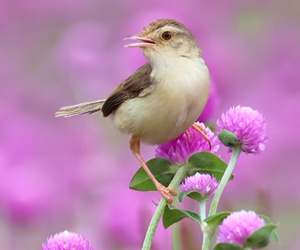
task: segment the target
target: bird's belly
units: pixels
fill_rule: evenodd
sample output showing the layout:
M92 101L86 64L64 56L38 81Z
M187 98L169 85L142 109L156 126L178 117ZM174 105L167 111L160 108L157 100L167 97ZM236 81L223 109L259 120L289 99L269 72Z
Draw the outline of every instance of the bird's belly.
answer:
M181 92L181 90L173 91L170 95L166 95L164 91L153 93L147 96L139 98L135 98L125 101L116 111L114 117L116 125L121 131L140 137L144 143L151 144L160 144L171 140L183 133L186 129L192 125L194 121L198 118L205 106L207 98L203 98L203 91L207 91L209 94L209 86L207 90L200 89L187 94Z

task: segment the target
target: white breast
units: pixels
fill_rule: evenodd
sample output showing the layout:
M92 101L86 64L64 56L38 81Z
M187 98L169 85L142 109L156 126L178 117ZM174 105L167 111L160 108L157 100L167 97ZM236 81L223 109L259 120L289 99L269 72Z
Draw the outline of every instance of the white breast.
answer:
M169 65L162 61L162 64L155 63L157 67L153 69L151 76L154 80L153 91L149 95L128 100L121 105L115 113L115 122L117 126L121 131L138 136L145 142L151 144L160 144L173 139L178 136L191 126L195 120L199 117L205 106L209 96L209 73L203 59L192 60L189 58L181 58L178 62L170 61Z

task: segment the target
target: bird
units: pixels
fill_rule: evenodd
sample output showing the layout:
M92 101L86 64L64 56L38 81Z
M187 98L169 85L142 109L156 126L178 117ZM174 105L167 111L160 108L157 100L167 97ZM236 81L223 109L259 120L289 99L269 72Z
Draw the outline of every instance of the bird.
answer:
M64 107L55 113L55 117L70 117L82 114L91 114L102 110L103 117L111 117L115 125L121 132L131 135L129 145L132 152L152 181L157 189L170 205L173 201L173 196L178 195L173 189L166 187L157 181L140 154L141 143L153 145L158 145L174 139L183 133L188 133L187 129L191 127L198 131L209 142L203 129L195 122L202 112L209 98L210 86L210 77L208 68L202 56L202 52L195 37L185 25L173 19L157 19L144 27L139 34L127 36L123 39L136 41L124 46L128 48L141 48L147 62L119 84L111 93L108 98Z

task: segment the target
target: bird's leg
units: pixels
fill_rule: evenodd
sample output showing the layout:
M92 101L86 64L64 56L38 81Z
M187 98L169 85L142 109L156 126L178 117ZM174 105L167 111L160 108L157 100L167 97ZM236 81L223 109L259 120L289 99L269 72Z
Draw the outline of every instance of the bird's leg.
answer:
M211 143L206 134L206 132L204 128L198 124L196 123L194 123L191 127L196 131L202 135L205 140L206 140L209 145L209 149L211 150Z
M172 189L164 186L160 183L159 183L151 172L143 159L140 154L140 138L133 136L132 136L130 140L130 148L132 152L134 155L142 165L143 168L153 182L156 188L167 201L170 205L173 201L173 199L172 195L177 197L177 193Z

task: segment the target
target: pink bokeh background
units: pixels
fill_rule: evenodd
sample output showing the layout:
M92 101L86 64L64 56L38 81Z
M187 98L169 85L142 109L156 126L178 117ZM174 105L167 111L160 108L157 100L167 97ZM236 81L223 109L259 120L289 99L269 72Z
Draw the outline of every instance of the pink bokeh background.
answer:
M300 4L296 1L265 0L261 1L218 0L214 1L132 1L34 0L8 1L2 0L0 6L0 120L0 249L14 250L29 249L40 249L43 242L52 234L66 230L84 234L96 249L136 250L140 248L147 226L160 196L155 193L145 193L133 191L128 188L131 178L139 166L128 148L128 136L119 134L109 119L103 119L101 114L65 119L54 118L54 113L62 106L106 97L115 86L145 62L140 49L125 49L123 38L128 35L139 33L144 26L158 18L174 18L184 23L194 33L202 49L214 83L212 97L203 119L214 124L221 113L234 105L249 106L261 112L266 117L269 140L265 152L258 156L242 155L235 171L236 177L226 188L220 209L229 211L247 209L268 215L277 224L281 245L272 242L268 249L292 249L298 242L300 207L299 163L300 157L299 109L300 105L300 28ZM164 230L160 224L152 249L171 249L170 229ZM185 249L199 249L198 241L200 232L196 225L184 221L182 231L193 244ZM154 157L154 147L142 147L142 153L147 160ZM228 156L224 148L222 154L228 161Z

